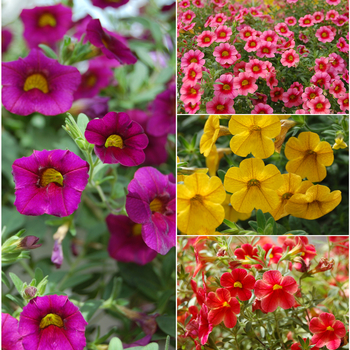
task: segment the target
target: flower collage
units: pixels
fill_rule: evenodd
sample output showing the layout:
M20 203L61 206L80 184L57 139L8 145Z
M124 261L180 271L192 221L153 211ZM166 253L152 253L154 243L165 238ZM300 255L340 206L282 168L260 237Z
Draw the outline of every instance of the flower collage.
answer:
M1 128L1 292L1 350L349 350L349 3L341 0L2 0L1 5Z

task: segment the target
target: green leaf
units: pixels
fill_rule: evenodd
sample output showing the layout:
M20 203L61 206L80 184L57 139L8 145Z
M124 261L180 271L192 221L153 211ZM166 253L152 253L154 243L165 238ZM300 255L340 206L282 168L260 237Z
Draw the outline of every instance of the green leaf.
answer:
M84 318L87 322L91 319L94 314L99 308L102 305L103 301L101 300L89 300L84 303L84 304L80 309L81 312Z
M224 180L226 173L224 170L220 169L219 168L218 172L217 172L219 177L222 182L224 182Z
M19 293L21 295L23 287L23 283L19 277L15 274L11 272L10 271L9 275L15 287Z
M43 272L38 266L35 270L35 280L37 281L37 285L38 284L43 280L44 276Z
M77 124L79 128L83 135L84 135L88 122L89 124L89 119L85 114L81 113L78 116L77 120Z
M121 340L119 338L115 337L113 337L110 342L108 348L108 350L123 350L123 346Z
M160 329L166 334L172 336L170 337L175 337L175 332L176 326L175 322L175 318L176 317L163 315L156 318L157 323Z
M8 288L10 289L11 287L10 283L4 271L0 272L2 273L2 281L7 287Z
M264 215L261 209L258 209L256 213L256 216L258 227L264 229L266 224L266 220Z
M65 282L61 287L62 290L64 290L68 288L71 288L80 284L86 281L92 277L92 274L85 274L87 275L83 275L73 276L67 280Z
M147 79L149 75L149 69L145 64L140 61L136 61L138 62L134 65L134 70L128 75L128 79L130 82L130 89L131 93L135 93L135 92L139 91L140 88Z
M19 297L12 296L14 295L7 294L6 297L12 301L17 305L21 307L22 309L25 306L23 300L18 298Z
M248 221L248 223L252 228L253 230L258 231L258 225L256 221Z
M56 54L51 48L46 45L42 44L37 45L43 50L47 57L58 60L58 58Z

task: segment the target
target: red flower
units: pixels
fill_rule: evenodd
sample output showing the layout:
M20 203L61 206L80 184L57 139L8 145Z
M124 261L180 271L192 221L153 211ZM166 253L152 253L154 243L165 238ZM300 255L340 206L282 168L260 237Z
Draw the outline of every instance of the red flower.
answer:
M282 255L283 251L284 250L280 247L272 244L267 243L261 248L266 251L265 258L267 258L267 254L272 247L272 250L269 256L270 258L269 265L272 263L278 263Z
M212 309L209 313L209 323L212 323L214 326L220 324L223 320L226 328L232 328L236 325L237 321L236 314L240 314L240 305L236 298L230 296L230 292L226 289L220 288L213 292L209 292L207 300L207 306Z
M338 349L341 343L341 338L345 336L346 332L344 324L340 321L336 320L334 315L330 313L320 313L319 317L315 317L311 319L309 327L310 331L314 334L311 340L312 344L314 344L321 349L324 345L330 350Z
M294 306L295 302L294 295L298 289L298 285L294 278L290 276L283 277L279 271L275 270L264 272L263 279L256 282L254 288L256 297L261 299L261 305L262 309L266 312L272 312L276 310L279 305L284 309L288 309Z
M245 72L241 72L238 76L234 78L234 88L238 90L238 94L246 96L250 93L254 93L258 88L259 87L255 84L256 80L257 79L253 77L249 74Z
M243 244L242 246L234 251L234 253L237 258L238 259L242 260L246 260L246 257L250 257L256 260L258 260L260 261L258 257L258 249L249 244ZM248 265L241 265L246 268L250 268L252 266ZM255 267L258 266L262 266L260 265L255 265Z
M238 268L239 269L234 269L231 273L227 272L222 275L220 281L221 285L227 289L230 293L232 297L238 296L241 301L249 300L252 294L251 290L254 288L255 278L246 271L246 270Z
M213 328L213 324L209 322L208 314L208 310L207 305L203 304L200 312L199 321L198 336L200 340L202 345L203 345L207 342L209 335L211 332Z
M302 350L301 346L300 348L300 344L299 342L297 343L293 343L290 350ZM312 350L319 350L319 348L317 347L313 347ZM306 341L306 338L303 338L304 341Z

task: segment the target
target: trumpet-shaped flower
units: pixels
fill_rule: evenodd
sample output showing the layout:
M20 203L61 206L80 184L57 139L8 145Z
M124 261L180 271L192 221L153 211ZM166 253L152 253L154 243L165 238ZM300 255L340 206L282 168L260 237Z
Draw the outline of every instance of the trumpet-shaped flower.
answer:
M317 317L312 318L310 322L309 327L310 331L314 334L311 340L312 344L320 348L326 346L328 350L333 350L338 349L341 343L341 339L346 335L346 330L344 324L340 321L335 319L334 315L330 313L323 312Z
M279 305L284 309L289 309L294 306L295 300L293 295L298 291L298 285L294 278L290 276L283 277L279 271L275 270L264 272L263 279L256 282L254 287L254 291L257 298L261 300L261 307L263 311L268 312L272 312L276 310Z
M225 200L226 193L220 179L218 177L214 176L210 178L205 174L196 173L189 176L184 179L184 184L179 184L177 192L178 227L183 233L192 234L196 234L201 228L205 227L209 229L214 229L221 224L225 216L224 209L221 204Z
M230 147L232 152L242 157L246 157L250 153L252 153L254 157L261 158L267 158L274 153L274 143L271 139L278 136L281 130L281 126L279 118L276 116L257 116L253 115L251 116L238 116L231 116L229 123L229 129L233 136L230 142Z
M227 328L232 328L236 325L237 321L236 314L240 314L240 305L236 298L231 296L230 292L226 289L222 288L218 288L215 293L211 291L208 295L207 300L207 306L211 309L208 316L209 322L214 325L218 325L223 321Z
M254 287L256 281L254 277L248 273L245 269L237 268L232 271L231 273L227 272L222 275L220 279L220 284L224 287L230 292L232 297L237 297L242 301L249 300L252 295L251 291Z
M285 207L286 212L296 217L305 218L303 219L313 220L321 217L332 211L336 207L338 206L341 201L341 191L337 190L332 192L330 190L327 186L317 185L313 185L307 189L305 193L298 193L291 197Z
M334 158L333 151L330 144L325 141L321 142L318 134L311 132L302 132L298 138L291 137L286 144L285 151L285 155L289 161L286 166L286 171L299 175L303 178L305 177L312 182L318 182L323 180L327 176L326 166L332 165Z
M221 127L220 126L220 117L217 115L210 115L204 126L204 132L200 140L200 153L204 154L205 157L208 157L209 153L210 153L212 148L215 144L217 139L218 139Z
M41 297L37 297L31 300L23 309L20 316L18 331L23 336L23 345L26 350L31 350L52 349L54 344L56 344L56 349L79 350L83 350L86 344L85 332L85 328L87 324L78 308L64 295L49 295Z
M278 206L279 198L276 190L282 185L283 181L282 175L276 166L271 164L265 166L264 162L260 159L250 158L242 161L239 167L231 167L227 172L225 176L224 185L226 190L233 193L231 199L231 203L234 209L243 213L249 213L255 208L260 209L264 212L269 212L273 210Z

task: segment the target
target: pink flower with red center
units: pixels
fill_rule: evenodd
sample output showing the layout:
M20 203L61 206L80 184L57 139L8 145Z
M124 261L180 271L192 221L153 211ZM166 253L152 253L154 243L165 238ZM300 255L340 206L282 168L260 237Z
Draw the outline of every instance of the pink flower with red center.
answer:
M189 24L182 27L182 28L184 31L188 31L194 28L194 27L196 23L195 22L190 24Z
M196 16L196 15L193 11L189 10L185 12L184 12L181 19L182 19L182 22L188 24L192 22L192 21Z
M289 26L294 26L297 22L296 18L292 16L290 17L288 17L285 19L285 23Z
M203 93L204 92L200 90L200 84L197 84L193 86L187 85L183 85L180 90L180 95L181 93L180 99L186 104L190 103L195 104L199 102Z
M179 3L179 7L183 8L187 8L190 7L190 1L186 0L184 0Z
M308 106L310 109L310 114L329 114L330 112L330 103L328 99L326 99L324 95L323 95L316 97L308 102Z
M190 103L184 105L185 112L188 114L195 114L200 108L200 102L199 104L198 102L194 104Z
M331 10L327 12L326 16L326 20L334 20L339 17L339 13L335 10Z
M193 86L197 84L197 83L202 77L202 67L196 63L191 63L187 68L185 74L185 75L182 80L184 84Z
M261 11L259 11L257 7L251 7L249 10L250 14L253 16L259 16L263 14Z
M282 47L282 49L291 49L295 47L295 40L293 39L291 39L285 43Z
M252 59L254 60L250 60L246 65L246 73L250 74L253 78L257 79L260 77L264 79L265 77L266 79L267 72L266 67L266 63L257 59Z
M233 107L234 102L232 99L228 99L224 97L222 95L220 96L214 96L213 100L209 102L206 103L206 112L209 114L235 114L235 111Z
M214 326L213 324L209 322L209 317L207 305L203 304L200 312L199 319L198 337L200 340L202 345L206 344L208 340L209 335L211 332Z
M340 108L344 113L347 110L349 110L349 95L348 93L340 97L337 101L340 107Z
M324 14L322 12L318 11L313 14L313 18L315 23L319 23L323 21L324 19Z
M219 26L223 24L227 21L227 16L223 13L218 13L220 14L216 14L215 17L213 17L210 23L210 27L215 27Z
M277 81L275 72L272 73L267 75L266 82L268 87L271 89L276 86L278 85L278 79Z
M305 16L300 18L298 22L299 22L300 27L309 27L314 25L315 21L314 22L314 17L312 15L308 14L309 15L305 15Z
M227 43L221 43L220 45L215 48L213 54L215 57L217 62L221 64L227 64L231 65L235 63L238 59L237 55L239 54L234 46Z
M340 52L345 52L343 53L349 52L349 45L343 37L340 37L337 44L336 45L338 48Z
M302 84L298 82L294 82L290 87L291 88L297 88L300 95L301 94L303 93L303 86Z
M236 314L240 314L240 305L236 298L231 296L230 292L226 289L222 288L218 288L215 293L211 291L208 295L207 300L207 306L211 309L208 316L209 322L215 326L219 324L223 321L225 326L228 328L232 328L237 324L237 319Z
M315 68L314 66L315 72L327 72L330 65L329 63L329 59L324 57L322 57L320 58L315 60Z
M221 77L214 82L219 82L223 84L215 84L214 87L214 94L215 96L219 96L227 98L231 98L233 99L238 96L237 95L237 91L233 89L233 75L232 73L228 73L220 76Z
M254 277L248 273L245 269L237 268L232 271L231 273L227 272L222 275L220 279L220 284L227 289L230 293L232 297L237 297L242 301L248 300L251 298L252 294L251 290L253 290L256 281Z
M254 287L254 291L257 298L261 300L261 308L266 312L272 312L276 310L278 306L282 307L284 309L289 309L293 307L295 303L294 295L298 289L298 285L294 278L290 276L283 277L279 271L275 270L264 272L263 279L256 282Z
M330 5L336 6L336 5L340 4L341 0L326 0L326 2Z
M192 2L195 7L200 8L204 8L204 5L201 0L195 0Z
M342 79L346 82L349 83L349 76L348 71L345 67L344 69L345 73L342 75Z
M216 39L216 34L210 31L203 31L197 38L197 45L201 47L209 47Z
M339 98L340 97L346 93L346 88L345 90L344 84L340 79L337 79L333 80L330 88L329 91L335 98Z
M266 42L262 41L261 40L260 45L256 53L258 57L263 58L263 57L270 58L275 57L275 54L277 50L276 47L276 45L270 42Z
M267 101L267 95L260 93L259 94L258 92L254 94L253 98L250 98L250 99L252 102L254 106L260 103L261 103L265 104Z
M330 85L330 77L328 73L324 73L318 72L311 77L310 82L315 85L322 88L322 87L327 90L329 89Z
M204 25L205 28L209 26L213 18L212 14L211 16L208 17Z
M257 50L260 46L260 39L255 36L251 36L246 42L244 49L248 52L253 52Z
M270 267L271 263L278 263L282 255L283 251L283 250L281 247L268 243L261 248L266 251L265 258L267 258L267 255L270 250L271 249L272 249L269 255L270 261L269 260L269 265Z
M202 66L205 64L205 60L203 59L204 55L204 53L199 50L191 50L184 54L184 55L181 60L181 68L184 68L188 66L192 63L196 63Z
M291 35L291 31L290 33L288 26L284 23L278 23L274 28L277 33L283 36L288 37Z
M299 35L299 39L305 43L307 43L309 40L307 36L302 32L300 32Z
M303 103L302 102L301 95L297 88L290 88L285 92L284 92L282 96L282 100L285 104L285 106L289 108L293 107L298 106Z
M345 25L348 21L348 18L346 16L342 15L341 15L336 18L337 19L332 20L334 24L338 25L336 26L341 26Z
M270 91L270 95L272 102L276 102L280 100L282 100L282 96L284 91L284 89L280 87L275 87Z
M245 71L246 62L242 61L241 61L237 63L236 63L233 70L235 76L237 77L241 72L241 70Z
M304 93L302 95L303 102L308 101L322 95L323 90L319 87L316 86L312 87L308 87L306 88Z
M332 69L333 69L337 72L341 72L344 70L345 66L345 62L343 58L339 55L335 53L333 53L329 55L329 60L331 64Z
M281 64L284 66L293 67L293 66L295 67L299 61L299 56L294 49L292 49L285 51L282 55L281 60Z
M237 91L239 95L242 95L247 96L249 92L250 93L254 93L258 88L259 87L255 84L256 80L256 79L246 72L240 72L237 77L234 78L234 87Z
M335 319L334 315L330 313L323 312L317 317L312 318L310 322L309 327L310 331L314 334L311 340L312 344L320 348L325 346L330 350L334 350L339 348L341 343L341 338L345 337L346 331L344 324L340 321Z
M264 31L260 37L261 40L264 41L269 42L273 44L277 44L278 39L278 35L273 31L271 30L267 30L269 31Z
M229 40L231 35L232 35L232 29L224 25L219 25L217 29L215 31L216 38L216 42L225 42Z
M256 34L256 30L254 29L249 26L244 26L240 31L239 35L242 40L247 41L249 37L250 37Z
M303 57L307 57L308 56L310 52L305 46L306 45L298 45L297 48L298 53Z
M273 110L272 107L266 104L260 103L258 103L252 111L251 114L273 114Z
M326 26L322 26L317 30L315 35L318 39L319 41L324 43L328 42L332 42L335 36L333 32Z

